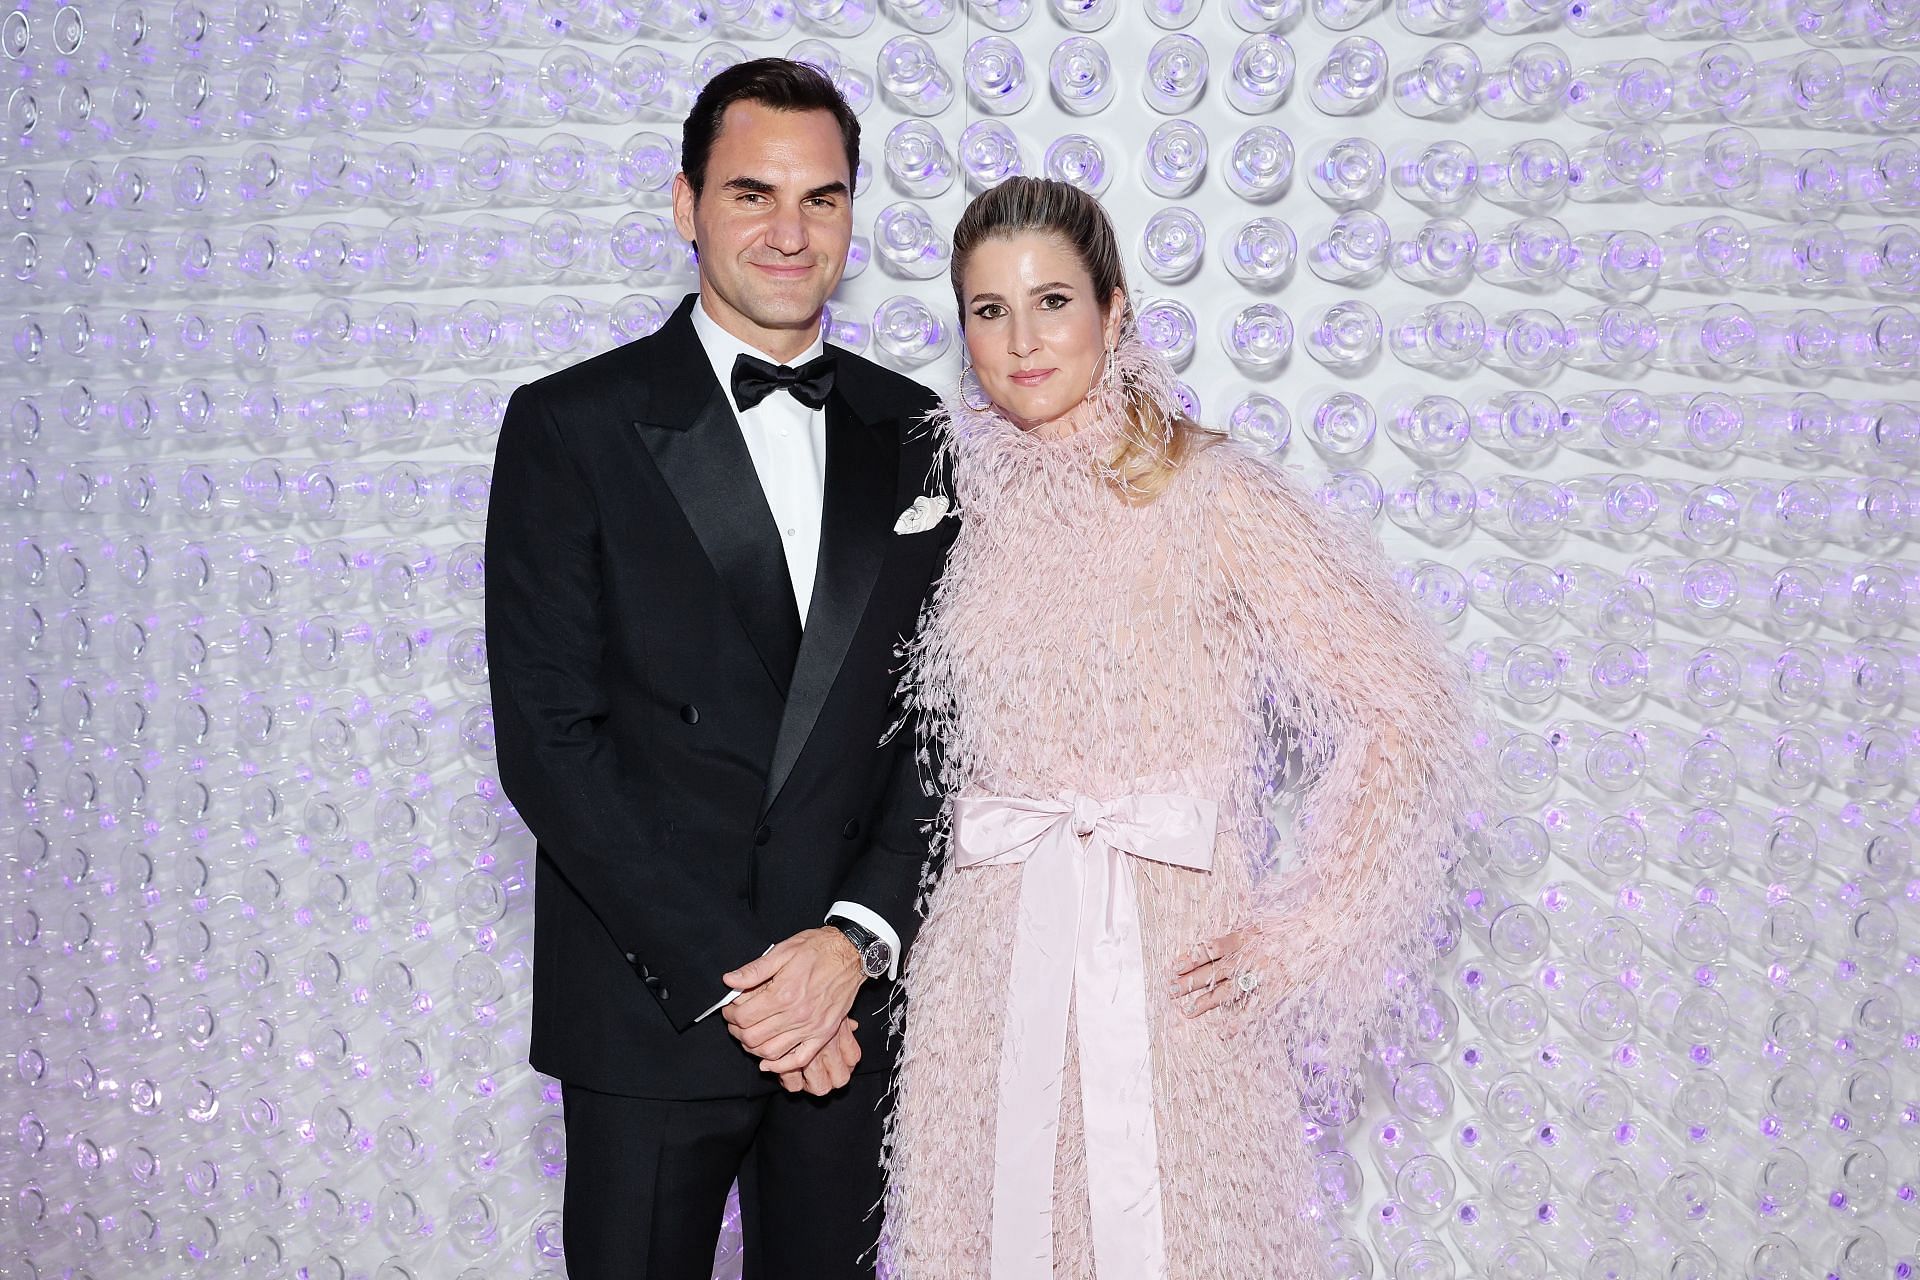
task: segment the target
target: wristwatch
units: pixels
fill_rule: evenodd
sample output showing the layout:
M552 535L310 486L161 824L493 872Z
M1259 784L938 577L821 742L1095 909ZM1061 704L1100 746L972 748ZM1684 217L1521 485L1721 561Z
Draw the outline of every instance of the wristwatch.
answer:
M848 918L836 915L827 917L825 923L840 930L852 944L858 953L864 975L868 979L880 978L888 972L892 961L892 950L888 943L866 927Z

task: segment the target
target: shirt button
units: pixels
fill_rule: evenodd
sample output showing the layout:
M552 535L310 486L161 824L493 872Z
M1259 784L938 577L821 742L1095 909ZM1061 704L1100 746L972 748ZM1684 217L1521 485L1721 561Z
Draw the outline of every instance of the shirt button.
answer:
M797 537L797 529L789 527L785 530L786 536L789 537Z

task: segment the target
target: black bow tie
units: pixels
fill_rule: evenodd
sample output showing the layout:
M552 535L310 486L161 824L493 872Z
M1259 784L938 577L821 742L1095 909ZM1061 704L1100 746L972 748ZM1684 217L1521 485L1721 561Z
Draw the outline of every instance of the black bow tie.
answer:
M797 368L784 365L775 365L743 353L737 356L731 375L732 395L741 412L751 409L773 392L785 389L795 400L813 410L823 406L832 388L835 372L833 353L827 352Z

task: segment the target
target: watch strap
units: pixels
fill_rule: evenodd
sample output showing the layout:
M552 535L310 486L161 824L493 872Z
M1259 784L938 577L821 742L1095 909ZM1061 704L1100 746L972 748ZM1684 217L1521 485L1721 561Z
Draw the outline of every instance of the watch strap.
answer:
M855 948L864 972L870 978L880 976L886 972L891 959L889 946L878 935L864 925L842 916L829 915L825 923L840 930Z
M857 950L864 953L867 947L878 940L878 935L866 927L844 916L834 915L827 917L826 922L846 934Z

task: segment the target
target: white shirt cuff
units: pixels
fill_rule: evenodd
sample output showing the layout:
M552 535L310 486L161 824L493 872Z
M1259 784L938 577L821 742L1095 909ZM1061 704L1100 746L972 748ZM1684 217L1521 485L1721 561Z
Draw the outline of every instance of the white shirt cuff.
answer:
M898 935L881 915L859 904L846 901L836 901L829 909L828 916L840 916L868 929L889 945L890 961L887 976L889 981L897 979L901 948Z
M694 1019L695 1023L735 1000L742 993L737 990L729 990L726 995Z

